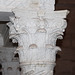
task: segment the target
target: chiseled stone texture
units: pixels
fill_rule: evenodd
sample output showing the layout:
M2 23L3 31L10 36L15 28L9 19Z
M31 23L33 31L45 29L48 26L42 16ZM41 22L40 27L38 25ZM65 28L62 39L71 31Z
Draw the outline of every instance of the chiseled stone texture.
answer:
M0 46L3 46L4 45L4 41L2 35L0 33Z
M20 67L18 58L14 57L15 56L14 51L17 49L15 48L10 48L4 47L0 47L0 64L2 65L2 69L1 72L2 70L2 75L20 75L19 67L20 69Z
M25 9L23 10L28 9L30 9L31 6L32 9L37 8L38 10L38 7L41 8L49 10L54 10L55 8L54 9L55 0L6 0L8 1L4 0L0 0L0 10L3 11L7 11L8 12L13 10L17 8L18 9Z
M69 12L67 10L59 11L54 11L55 9L54 4L55 6L55 0L10 0L12 1L8 0L7 1L3 0L0 0L1 1L0 8L1 11L12 11L15 15L15 17L10 17L10 21L12 21L7 24L8 25L10 29L9 34L10 34L10 38L12 38L13 43L14 43L18 42L18 46L19 46L16 51L15 53L18 53L20 58L20 63L22 70L22 71L21 75L53 75L53 69L55 65L56 55L57 51L61 51L61 49L60 48L56 46L56 40L58 39L62 39L63 32L64 32L67 25L66 20L63 18L67 18L66 17Z

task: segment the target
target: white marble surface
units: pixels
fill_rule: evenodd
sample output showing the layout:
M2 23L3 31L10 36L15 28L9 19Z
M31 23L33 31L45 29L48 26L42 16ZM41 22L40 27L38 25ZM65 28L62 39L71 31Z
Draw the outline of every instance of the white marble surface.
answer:
M63 31L64 33L66 26L67 28L67 23L65 19L63 18L67 18L66 17L69 12L70 11L65 10L59 11L54 11L55 9L55 0L11 0L3 1L5 0L0 0L1 1L0 4L1 4L0 7L0 11L8 11L8 12L10 11L14 13L15 15L15 17L9 17L11 22L8 23L7 25L8 25L10 29L9 34L11 35L8 37L12 38L13 43L19 42L18 43L18 47L16 51L14 52L17 53L18 53L20 58L20 63L22 70L21 75L53 75L53 70L55 65L56 57L56 53L61 50L60 48L56 46L56 40L58 39L62 39Z
M4 41L1 33L0 34L0 47L4 45Z

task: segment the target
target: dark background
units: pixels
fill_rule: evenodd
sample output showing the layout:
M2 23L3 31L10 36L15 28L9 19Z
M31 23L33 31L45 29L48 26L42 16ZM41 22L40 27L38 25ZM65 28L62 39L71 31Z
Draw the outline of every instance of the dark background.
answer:
M62 10L67 9L70 11L70 12L67 19L68 25L66 29L66 32L64 33L65 35L63 40L59 40L57 41L57 45L61 47L62 48L62 52L58 52L57 57L57 61L56 62L57 64L55 68L55 74L53 75L75 75L75 0L56 0L56 10L59 10L64 9Z

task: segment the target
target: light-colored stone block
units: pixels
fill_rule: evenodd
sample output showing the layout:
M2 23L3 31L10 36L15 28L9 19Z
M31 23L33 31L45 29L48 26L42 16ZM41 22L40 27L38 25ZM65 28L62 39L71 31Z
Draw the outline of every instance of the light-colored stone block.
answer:
M4 40L1 34L0 35L0 47L3 46L4 46Z

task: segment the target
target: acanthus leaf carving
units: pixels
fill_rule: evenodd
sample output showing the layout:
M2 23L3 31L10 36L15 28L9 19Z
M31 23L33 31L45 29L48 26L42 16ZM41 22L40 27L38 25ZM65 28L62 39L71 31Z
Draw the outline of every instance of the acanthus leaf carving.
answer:
M39 74L39 75L41 74L37 72L43 71L45 71L44 73L42 72L41 75L45 74L49 75L53 75L53 69L55 65L56 57L57 52L62 50L57 46L56 47L56 43L57 39L62 39L63 33L64 32L66 27L67 27L67 23L65 19L67 15L69 12L68 10L58 11L54 11L54 8L55 0L30 0L32 1L28 0L22 0L19 5L15 8L11 10L15 15L15 17L10 17L10 21L12 21L8 23L8 25L10 29L9 31L10 37L11 38L13 39L13 42L18 42L18 47L16 51L19 54L20 58L20 63L22 70L22 75L28 74L26 75L33 75L31 74L35 75ZM24 2L27 1L27 3ZM33 70L34 72L31 71ZM18 0L14 0L16 1ZM16 3L15 1L14 3Z

